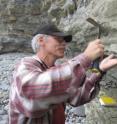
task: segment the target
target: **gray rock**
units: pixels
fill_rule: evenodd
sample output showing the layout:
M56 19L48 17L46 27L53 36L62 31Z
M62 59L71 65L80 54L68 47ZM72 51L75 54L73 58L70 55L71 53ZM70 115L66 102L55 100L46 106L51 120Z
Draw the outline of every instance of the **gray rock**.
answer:
M3 115L7 113L3 110L0 110L0 115Z
M73 112L76 116L85 117L86 116L85 111L85 107L84 106L81 106L73 108L72 107L71 112Z

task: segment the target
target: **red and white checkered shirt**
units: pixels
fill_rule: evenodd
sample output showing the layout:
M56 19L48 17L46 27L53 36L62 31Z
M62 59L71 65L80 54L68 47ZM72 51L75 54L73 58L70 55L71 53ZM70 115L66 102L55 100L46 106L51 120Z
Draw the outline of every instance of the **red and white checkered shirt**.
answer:
M91 62L84 54L80 54L80 55L60 65L57 65L53 67L49 68L47 68L45 64L37 57L36 56L28 57L23 58L16 66L13 73L13 78L11 82L10 99L9 107L10 105L9 114L9 124L60 124L64 124L65 119L62 123L61 120L61 116L63 115L64 111L60 111L61 107L62 107L63 103L69 103L74 106L78 106L86 103L93 99L99 90L99 81L101 76L94 73L87 77L86 72L91 63Z

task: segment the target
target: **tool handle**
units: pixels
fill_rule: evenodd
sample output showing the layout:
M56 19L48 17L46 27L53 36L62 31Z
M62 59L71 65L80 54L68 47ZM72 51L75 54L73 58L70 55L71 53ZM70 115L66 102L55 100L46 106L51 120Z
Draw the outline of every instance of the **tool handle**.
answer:
M98 69L99 69L99 65L101 58L100 57L95 60L94 61L92 67ZM99 27L98 39L100 39L101 35L101 28Z

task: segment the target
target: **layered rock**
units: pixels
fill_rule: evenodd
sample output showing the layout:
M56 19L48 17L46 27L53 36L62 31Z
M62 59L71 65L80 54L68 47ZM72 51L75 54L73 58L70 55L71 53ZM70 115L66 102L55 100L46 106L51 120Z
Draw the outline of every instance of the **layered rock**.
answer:
M76 52L81 51L81 45L83 50L84 48L84 42L85 44L90 40L92 40L96 38L98 33L97 28L85 21L87 17L92 17L101 24L104 28L103 32L102 37L106 45L106 50L109 51L117 52L116 46L117 47L116 41L117 37L116 35L117 31L117 22L116 24L117 18L117 1L115 0L97 0L99 1L93 0L58 0L60 1L54 0L42 0L44 1L38 0L1 0L0 3L0 30L0 53L18 51L26 51L31 52L30 41L34 32L35 32L38 27L44 23L49 23L52 21L65 31L67 31L71 32L74 36L73 41L77 41L71 44L71 46L68 51L73 51L68 55L72 55ZM76 47L76 44L80 44L78 45ZM73 47L75 46L76 48Z
M77 11L67 19L66 18L62 18L60 22L62 28L63 26L65 31L66 30L70 31L74 35L74 39L73 40L77 42L78 45L77 46L80 51L81 49L81 45L83 49L84 48L82 45L86 46L85 45L88 41L93 40L98 37L98 28L88 23L86 20L88 17L92 17L94 19L101 25L103 30L102 31L101 39L103 40L105 45L106 45L106 50L104 50L108 52L112 52L116 53L117 51L117 41L116 43L117 37L116 35L117 31L117 9L117 1L115 0L102 0L104 1L98 0L99 1L94 0L90 0L85 6L85 4L80 7L77 8Z
M44 5L43 4L44 1L38 0L1 0L0 3L0 9L1 7L0 16L1 19L0 24L0 53L8 52L21 51L27 51L31 52L32 51L30 47L30 41L34 32L36 28L43 24L48 22L48 19L46 15L46 10L48 7Z

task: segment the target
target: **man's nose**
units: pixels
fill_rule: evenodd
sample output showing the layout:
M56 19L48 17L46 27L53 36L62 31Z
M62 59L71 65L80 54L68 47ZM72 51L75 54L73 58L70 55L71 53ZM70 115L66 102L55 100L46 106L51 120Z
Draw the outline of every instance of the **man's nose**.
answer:
M64 40L60 43L65 46L66 46L66 41Z

